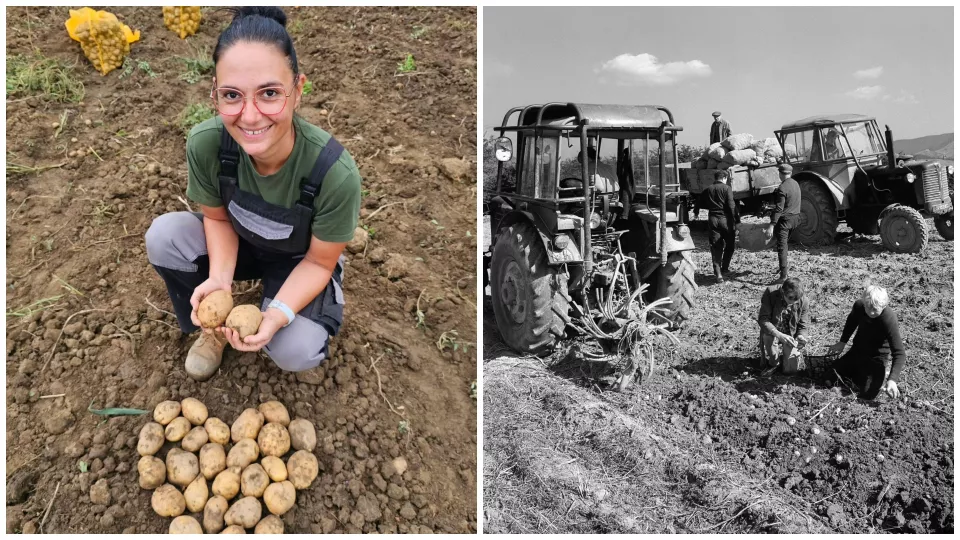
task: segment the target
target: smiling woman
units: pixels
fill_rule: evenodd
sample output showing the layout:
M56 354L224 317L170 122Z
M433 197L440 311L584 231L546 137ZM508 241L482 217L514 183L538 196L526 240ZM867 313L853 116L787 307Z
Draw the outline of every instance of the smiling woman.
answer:
M242 338L232 328L205 329L187 355L185 370L193 379L206 380L218 370L226 342L238 351L264 350L281 369L297 372L316 367L328 357L328 339L337 333L343 321L342 252L357 226L360 201L360 176L353 158L331 135L294 114L302 99L305 76L299 72L294 46L285 28L286 16L280 8L233 8L234 19L220 35L214 52L215 74L211 96L219 115L192 128L187 140L188 180L187 197L200 205L200 213L178 212L158 216L145 235L149 260L166 283L182 332L191 333L200 327L196 312L200 301L215 291L231 291L233 280L263 279L262 322L255 334Z

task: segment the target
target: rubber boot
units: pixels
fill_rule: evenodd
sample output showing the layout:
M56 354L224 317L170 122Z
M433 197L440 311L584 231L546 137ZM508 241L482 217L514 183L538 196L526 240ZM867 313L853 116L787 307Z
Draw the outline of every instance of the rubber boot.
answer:
M724 279L722 274L721 265L715 263L713 266L717 284L718 283L723 283Z
M227 342L225 337L215 332L211 334L202 331L200 336L187 353L185 364L185 370L190 377L198 381L206 381L215 374L221 363L223 351Z
M788 274L788 269L784 267L780 267L780 277L774 282L777 284L781 284L789 277Z

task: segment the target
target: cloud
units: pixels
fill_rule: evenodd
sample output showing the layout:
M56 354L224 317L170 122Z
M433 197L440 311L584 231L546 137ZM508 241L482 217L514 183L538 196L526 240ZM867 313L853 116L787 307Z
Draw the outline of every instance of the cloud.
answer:
M484 76L497 77L508 77L514 73L514 68L510 65L494 59L485 59L483 66L484 72Z
M854 72L853 77L860 79L876 79L882 74L883 70L883 66L878 66L872 68L860 70Z
M919 102L914 95L904 90L901 90L900 95L891 99L895 103L914 104L918 104ZM885 96L885 100L888 96Z
M622 54L603 63L599 69L595 70L599 75L609 75L616 84L624 86L642 85L653 86L662 86L674 84L684 80L696 77L706 77L712 75L710 66L698 60L661 63L653 54L641 53L636 55Z
M855 99L870 100L880 97L884 87L877 85L879 86L869 86L859 87L853 90L851 90L845 93L846 96L851 97Z

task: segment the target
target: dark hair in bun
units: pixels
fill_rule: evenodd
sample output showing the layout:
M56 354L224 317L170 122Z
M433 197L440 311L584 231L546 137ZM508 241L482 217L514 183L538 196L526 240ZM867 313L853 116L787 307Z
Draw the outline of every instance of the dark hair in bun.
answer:
M233 19L230 24L220 35L213 53L213 60L216 65L223 52L237 42L242 41L255 42L275 45L287 58L294 75L298 75L297 59L291 38L285 28L287 17L283 10L277 7L260 7L246 6L242 7L227 8L224 10L233 14Z

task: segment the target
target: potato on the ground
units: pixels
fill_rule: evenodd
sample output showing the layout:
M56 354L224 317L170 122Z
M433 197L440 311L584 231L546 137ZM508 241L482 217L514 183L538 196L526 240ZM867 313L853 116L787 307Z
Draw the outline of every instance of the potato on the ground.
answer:
M155 489L163 484L166 480L166 467L163 461L155 456L151 455L145 455L138 461L139 484L142 489Z
M226 319L225 326L237 331L241 339L256 334L262 321L263 316L258 306L247 304L234 307L230 312Z
M262 514L262 506L260 502L257 498L248 496L242 498L231 506L228 510L225 516L225 523L228 525L240 525L245 529L252 528L259 522Z
M195 398L189 397L181 401L181 414L190 421L192 425L197 426L204 424L208 417L208 409L201 401Z
M170 484L164 484L154 491L151 498L151 505L154 511L159 515L163 517L175 517L183 514L185 507L185 500L183 494L174 486Z
M241 475L241 493L245 496L261 497L266 488L270 484L270 480L266 472L261 465L257 463L253 463L245 468Z
M216 328L223 325L228 315L233 307L233 300L232 295L229 291L223 290L218 290L209 294L202 299L197 310L197 316L204 328Z
M181 404L176 401L168 401L170 400L161 402L157 405L154 411L154 420L158 423L164 426L168 424L175 418L179 416L181 411Z
M246 534L244 528L238 525L232 525L225 528L220 534Z
M184 496L186 504L186 508L193 513L203 510L209 497L209 492L206 479L201 475L197 475L194 481L188 485L184 492Z
M243 411L231 427L231 440L236 443L245 438L250 439L256 439L264 423L264 415L257 410L252 408L248 408Z
M230 450L227 456L227 466L244 468L258 459L260 454L260 450L256 441L252 439L240 439Z
M137 451L141 456L152 455L159 451L165 440L164 428L161 424L153 422L149 422L142 427L140 431L137 447Z
M169 534L203 534L203 531L199 522L194 517L182 515L173 519L169 528Z
M281 457L289 451L291 444L290 436L286 428L281 423L267 423L260 431L257 441L262 455Z
M279 457L271 456L266 456L261 460L261 464L272 482L281 482L287 479L287 473L286 464Z
M219 533L224 527L224 516L229 506L227 499L220 495L216 495L208 499L204 508L203 517L203 528L206 533L211 534Z
M174 419L166 426L165 432L165 436L168 441L177 442L183 439L191 429L191 424L187 419L181 416Z
M285 406L280 401L270 401L259 405L258 409L264 416L265 422L270 423L277 423L281 424L285 427L289 426L290 422L289 414Z
M291 509L294 505L296 501L296 490L293 484L289 480L277 483L273 483L268 486L263 495L264 502L271 514L282 515Z
M167 479L169 483L184 487L190 484L199 474L199 464L197 456L195 454L177 449L171 449L168 453L166 457Z
M296 450L305 450L311 452L315 449L317 442L317 435L313 424L309 421L305 419L294 419L289 425L288 430L291 440L292 447Z
M230 442L230 429L228 425L221 420L215 417L209 417L204 423L204 427L207 432L209 441L224 445Z
M278 517L272 514L270 514L262 519L256 526L254 530L254 534L283 534L284 530L284 525L282 520Z
M240 487L240 468L236 467L231 467L217 474L214 480L212 487L212 492L216 495L220 495L229 501L239 493Z
M308 488L317 476L319 471L319 466L318 461L314 454L305 450L299 450L290 457L287 463L288 478L296 489L304 489Z
M181 440L181 447L188 452L198 452L208 441L208 434L203 426L196 426L188 432L188 434Z
M226 456L222 445L213 442L205 444L200 450L199 461L201 474L208 480L214 478L221 472L226 469Z

